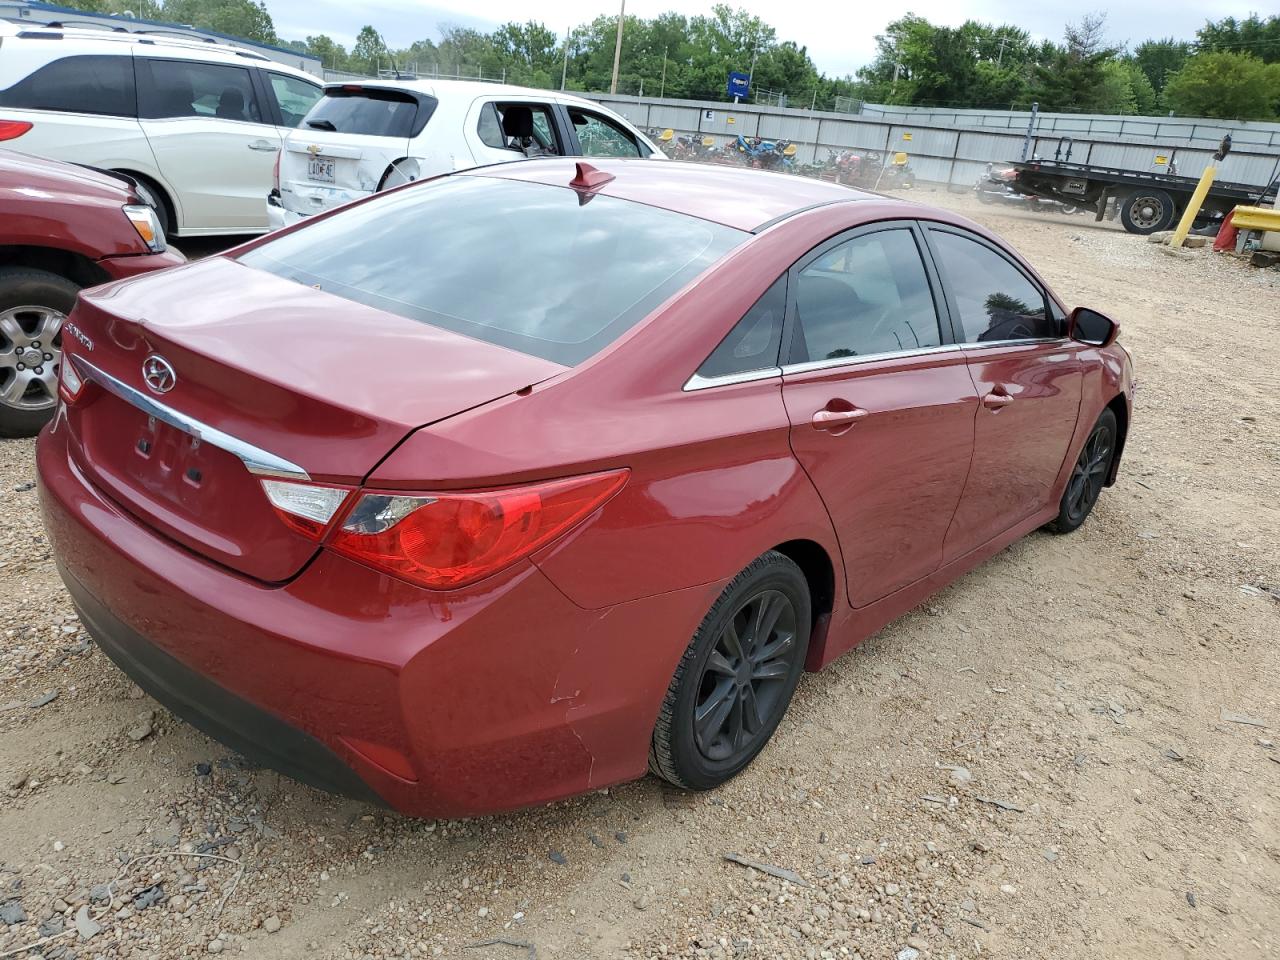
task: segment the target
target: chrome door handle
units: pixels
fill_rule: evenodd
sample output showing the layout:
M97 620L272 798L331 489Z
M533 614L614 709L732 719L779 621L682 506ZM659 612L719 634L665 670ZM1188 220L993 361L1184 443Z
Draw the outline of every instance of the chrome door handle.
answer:
M276 151L280 149L279 145L274 145L267 141L260 139L247 144L249 149L257 151Z
M850 410L837 410L823 409L816 412L811 419L812 426L818 430L841 432L851 427L869 414L865 409L855 408Z
M989 410L996 411L1002 409L1013 402L1013 398L1007 394L994 392L991 392L983 396L982 401L983 405Z

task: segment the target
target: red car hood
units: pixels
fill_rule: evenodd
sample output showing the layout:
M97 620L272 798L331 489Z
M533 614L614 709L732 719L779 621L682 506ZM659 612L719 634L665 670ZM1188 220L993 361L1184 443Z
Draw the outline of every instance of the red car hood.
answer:
M119 200L120 204L128 203L133 197L133 189L128 180L118 176L81 166L0 149L0 188L36 190L59 193L71 189L77 196Z
M450 416L563 372L562 366L358 304L221 257L87 291L69 320L66 353L96 385L66 413L84 471L132 513L173 538L251 576L275 581L291 576L314 551L314 544L284 529L273 514L257 479L241 460L214 441L192 444L189 434L165 428L136 401L151 402L301 468L313 480L355 485L413 429ZM170 390L157 394L143 379L143 362L157 354L170 364L175 378Z

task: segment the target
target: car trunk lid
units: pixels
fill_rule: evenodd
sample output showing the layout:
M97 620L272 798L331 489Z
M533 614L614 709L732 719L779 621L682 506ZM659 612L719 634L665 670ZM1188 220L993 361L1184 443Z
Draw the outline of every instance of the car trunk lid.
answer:
M353 487L411 431L562 372L562 366L390 314L223 258L216 258L85 294L68 324L67 355L92 386L65 411L80 469L142 522L212 559L258 580L281 581L295 574L315 551L316 543L279 521L261 485L266 476Z

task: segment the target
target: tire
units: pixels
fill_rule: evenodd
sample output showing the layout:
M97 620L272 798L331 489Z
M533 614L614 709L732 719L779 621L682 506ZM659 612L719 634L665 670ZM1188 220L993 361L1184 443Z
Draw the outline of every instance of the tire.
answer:
M651 771L679 788L708 790L729 780L749 764L769 740L788 707L803 668L811 629L811 600L806 579L796 563L774 550L756 559L727 586L699 626L678 665L663 702L653 734L649 764ZM773 620L761 644L755 636L761 613Z
M73 307L79 287L69 279L43 270L21 267L0 267L0 438L33 437L53 415L57 400L57 371L61 356L61 325Z
M1054 532L1061 534L1070 533L1082 525L1093 509L1109 474L1117 446L1118 436L1117 420L1113 411L1107 408L1100 416L1085 442L1073 468L1059 506L1059 515L1047 526Z
M1172 196L1163 190L1143 187L1135 189L1125 196L1120 205L1120 215L1123 226L1128 232L1141 235L1147 235L1169 229L1177 215L1177 206Z

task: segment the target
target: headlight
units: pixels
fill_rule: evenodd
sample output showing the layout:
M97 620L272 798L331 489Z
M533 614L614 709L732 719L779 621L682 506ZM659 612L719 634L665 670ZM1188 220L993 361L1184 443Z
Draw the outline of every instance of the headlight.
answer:
M163 229L155 212L150 206L143 204L125 205L122 210L152 254L165 251L166 241Z

